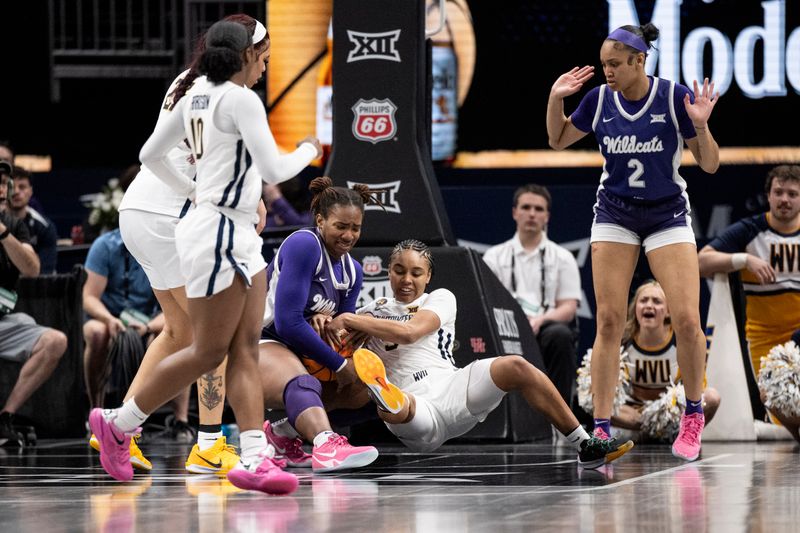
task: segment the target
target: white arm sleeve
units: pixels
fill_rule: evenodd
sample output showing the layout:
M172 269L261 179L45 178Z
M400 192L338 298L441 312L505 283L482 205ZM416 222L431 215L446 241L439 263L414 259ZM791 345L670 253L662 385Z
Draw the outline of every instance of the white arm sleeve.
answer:
M229 104L233 104L233 119L243 139L264 182L274 184L289 180L294 177L314 160L317 154L316 148L311 143L304 143L291 153L281 154L269 128L265 109L255 93L249 90L228 93L220 104L220 109L227 99ZM223 108L219 111L224 113Z
M160 179L181 195L194 199L195 184L191 178L181 173L170 160L168 153L185 138L182 116L182 105L188 99L184 98L180 100L171 113L161 113L153 132L142 148L139 155L140 161L145 165Z

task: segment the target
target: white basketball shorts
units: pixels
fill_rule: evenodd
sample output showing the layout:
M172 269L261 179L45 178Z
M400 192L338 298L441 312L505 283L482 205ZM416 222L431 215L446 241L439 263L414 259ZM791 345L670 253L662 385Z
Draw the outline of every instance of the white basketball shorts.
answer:
M119 212L119 221L121 236L126 247L137 262L141 265L149 280L152 288L158 290L167 290L184 286L184 279L181 273L179 260L175 242L175 232L180 219L172 216L153 213L135 209L126 209Z
M409 448L416 451L433 451L450 439L463 435L487 417L489 413L497 407L505 395L491 380L489 373L490 366L494 358L473 361L467 366L449 374L435 374L403 390L416 398L416 414L410 422L405 424L386 424L389 430L394 434ZM468 393L473 387L473 381L481 388L480 394L482 401L477 405L472 405L473 411L468 408Z
M249 220L236 221L209 206L199 205L182 219L176 228L176 243L182 273L185 280L186 293L189 298L209 297L230 287L236 274L240 275L249 288L253 276L266 268L266 263L261 252L263 241Z

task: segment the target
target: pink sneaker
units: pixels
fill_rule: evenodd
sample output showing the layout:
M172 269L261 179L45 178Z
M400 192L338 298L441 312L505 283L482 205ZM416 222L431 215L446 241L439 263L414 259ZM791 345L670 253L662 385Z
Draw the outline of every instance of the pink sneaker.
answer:
M124 433L115 426L112 420L107 420L102 409L94 407L89 414L89 424L92 432L100 442L100 458L101 464L108 474L120 481L130 481L133 477L133 471L130 461L130 445L131 437L140 434L140 428L130 433Z
M260 463L254 462L247 466L240 460L238 464L227 473L227 479L235 486L244 490L256 490L270 494L279 495L290 494L297 489L299 482L296 476L282 470L285 463L263 455Z
M334 433L322 446L315 446L312 451L312 466L314 472L328 472L365 466L373 462L378 456L377 448L370 446L355 447L350 445L345 437Z
M593 436L596 438L604 440L609 440L609 435L600 427L596 427L593 431Z
M285 459L289 467L312 467L312 455L306 453L302 447L303 439L284 437L276 434L272 429L270 421L266 421L263 427L268 443L272 445L276 451L276 458Z
M701 434L704 428L704 415L701 413L695 413L688 415L684 413L681 418L680 429L678 436L672 446L672 452L675 457L689 461L693 461L697 459L700 453L701 445Z

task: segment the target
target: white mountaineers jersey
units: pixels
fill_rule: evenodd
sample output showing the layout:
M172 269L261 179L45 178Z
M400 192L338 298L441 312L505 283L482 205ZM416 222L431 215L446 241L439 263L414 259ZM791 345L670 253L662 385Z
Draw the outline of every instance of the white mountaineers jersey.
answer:
M630 380L633 385L644 388L653 389L662 389L670 386L670 380L675 383L678 379L678 367L676 343L674 333L664 346L653 349L646 349L639 346L634 339L626 348L630 366Z
M250 91L229 81L214 85L204 76L198 78L184 98L188 100L184 105L184 125L197 167L196 202L198 206L205 203L235 220L243 221L246 215L248 222L257 223L257 206L262 190L262 183L259 175L253 168L252 159L239 132L226 133L215 126L215 112L222 98L228 93L228 98L237 96L236 91Z
M173 190L169 185L155 176L147 167L143 165L136 177L131 183L124 195L119 210L134 209L175 217L182 217L192 205L186 196ZM195 172L194 159L186 141L182 141L169 152L168 156L173 165L182 173L193 179ZM188 69L175 78L168 90L159 113L159 117L171 113L172 104L174 100L174 93L181 80L189 73Z
M452 356L453 344L455 340L455 323L457 308L455 296L448 289L438 289L429 294L425 293L413 302L405 304L397 302L395 298L380 298L358 310L358 314L367 314L383 320L408 321L419 311L424 309L436 313L440 320L440 328L412 344L404 345L388 343L376 338L370 338L365 346L377 354L384 362L389 380L402 389L407 388L416 382L430 378L436 374L451 373L457 370Z

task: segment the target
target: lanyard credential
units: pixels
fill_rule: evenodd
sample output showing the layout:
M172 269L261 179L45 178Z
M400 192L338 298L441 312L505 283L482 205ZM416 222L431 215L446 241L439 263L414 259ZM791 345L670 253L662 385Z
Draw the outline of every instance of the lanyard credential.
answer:
M540 287L541 293L541 304L540 306L546 313L550 305L547 302L545 294L545 247L543 245L540 251L540 259L541 283ZM511 289L513 293L516 293L515 260L515 254L512 249L511 258Z

